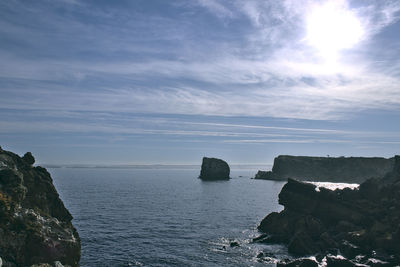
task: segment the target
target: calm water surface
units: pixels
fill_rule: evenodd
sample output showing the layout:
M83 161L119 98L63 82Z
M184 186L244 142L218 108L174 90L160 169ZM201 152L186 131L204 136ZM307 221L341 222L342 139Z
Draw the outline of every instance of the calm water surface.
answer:
M71 169L49 169L57 189L66 206L74 217L73 222L79 233L82 240L82 251L81 266L266 266L257 261L256 255L261 251L270 252L284 256L286 252L283 246L269 246L249 243L250 239L258 235L256 227L268 213L283 209L278 203L278 195L284 183L271 181L250 180L257 170L231 170L231 181L204 182L198 179L199 170L171 169ZM239 241L240 247L229 247L231 241Z

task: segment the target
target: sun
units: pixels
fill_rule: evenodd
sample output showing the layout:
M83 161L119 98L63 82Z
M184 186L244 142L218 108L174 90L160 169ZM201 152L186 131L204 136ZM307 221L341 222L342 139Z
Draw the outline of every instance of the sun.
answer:
M321 56L327 60L335 60L341 50L352 48L361 41L364 35L364 30L360 20L355 13L350 10L344 1L336 0L321 5L317 5L312 8L306 19L307 34L306 39L309 45L317 49Z

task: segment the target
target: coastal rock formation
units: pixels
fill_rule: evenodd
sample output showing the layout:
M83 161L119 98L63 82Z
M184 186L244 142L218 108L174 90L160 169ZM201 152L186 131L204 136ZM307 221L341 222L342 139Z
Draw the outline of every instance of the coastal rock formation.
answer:
M255 179L280 180L286 180L289 178L296 179L302 181L334 182L349 183L360 183L370 178L382 177L392 170L394 162L393 158L388 159L384 158L374 157L369 158L365 157L314 157L281 155L275 158L272 171L260 171L256 174Z
M370 179L361 184L357 190L347 189L333 191L323 188L318 189L312 184L289 179L279 194L279 203L284 206L284 210L279 213L273 212L263 219L258 228L265 233L254 241L269 243L282 243L287 244L289 253L300 256L319 254L321 259L329 254L334 254L345 256L350 264L365 264L369 261L377 260L386 263L391 266L400 264L400 156L396 156L393 171L379 179Z
M45 168L32 166L34 162L34 158L30 152L26 153L22 158L11 152L0 149L0 256L4 266L28 266L44 264L49 264L44 266L62 265L78 266L81 253L81 243L78 233L71 223L72 217L61 200L52 182L52 178Z
M271 180L280 180L278 179L277 179L272 171L263 171L259 170L255 176L254 179L258 179Z
M199 178L203 180L229 180L230 170L229 165L224 161L220 159L203 157L200 175Z

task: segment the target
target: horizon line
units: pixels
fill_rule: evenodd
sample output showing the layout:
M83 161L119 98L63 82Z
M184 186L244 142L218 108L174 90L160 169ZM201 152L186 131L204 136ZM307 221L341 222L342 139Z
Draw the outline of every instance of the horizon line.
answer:
M82 163L83 164L78 163L62 164L56 163L52 164L44 163L39 163L35 166L42 166L48 168L137 168L144 167L142 168L161 167L197 167L195 168L201 167L201 164L190 164L168 163L163 163L129 164L104 164L98 163L100 164ZM262 166L269 167L273 165L272 163L232 163L228 165L231 167L243 167Z

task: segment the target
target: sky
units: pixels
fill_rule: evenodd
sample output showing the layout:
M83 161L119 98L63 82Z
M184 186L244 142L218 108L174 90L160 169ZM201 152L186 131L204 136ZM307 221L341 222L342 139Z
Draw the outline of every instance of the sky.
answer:
M21 154L31 150L38 164L200 164L202 156L219 157L233 164L271 164L276 156L282 154L316 156L374 156L391 157L400 151L400 1L368 0L359 1L237 0L117 0L45 0L25 1L0 1L0 144L2 148Z

